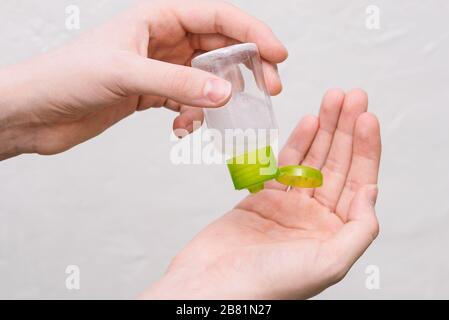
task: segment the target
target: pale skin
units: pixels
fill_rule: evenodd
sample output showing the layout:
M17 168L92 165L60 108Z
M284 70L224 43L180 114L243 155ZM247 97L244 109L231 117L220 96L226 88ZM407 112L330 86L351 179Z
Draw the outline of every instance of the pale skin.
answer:
M194 298L283 299L301 299L310 298L343 278L353 264L363 253L377 236L379 228L374 209L377 196L377 181L381 148L379 124L375 116L367 112L367 96L362 90L353 90L345 94L342 90L329 90L324 97L318 117L306 116L296 127L279 156L279 165L300 164L320 168L324 176L324 185L318 189L288 189L277 183L268 184L265 190L247 197L228 213L210 225L193 239L189 245L173 260L164 278L143 294L142 298L170 298Z
M99 134L115 123L137 111L164 106L181 114L173 122L174 129L193 130L192 122L204 119L201 109L192 107L217 107L223 105L230 97L230 84L214 75L189 67L191 59L200 53L239 42L253 42L258 45L263 59L267 85L272 95L281 92L281 83L275 66L287 58L287 50L266 25L236 8L223 2L202 0L188 1L139 1L137 5L109 22L68 45L27 62L6 68L0 72L0 135L3 139L0 149L0 160L23 153L55 154L66 150Z
M189 67L191 59L199 53L239 42L253 42L257 44L263 59L266 84L271 94L278 94L282 88L276 66L288 57L286 49L265 24L230 5L219 1L143 1L125 13L70 44L27 62L0 70L0 160L25 153L52 154L60 153L99 134L117 122L137 111L163 106L180 113L173 122L173 128L192 131L192 121L204 119L200 107L217 107L226 103L230 96L229 83L215 76ZM279 165L302 164L322 169L325 183L320 189L288 189L276 183L267 184L265 190L247 197L232 210L197 235L188 246L175 257L165 275L141 295L142 298L309 298L340 280L375 238L379 230L374 210L381 148L379 124L375 116L367 112L367 95L361 90L342 91L334 88L324 95L319 117L307 116L298 124L279 156Z

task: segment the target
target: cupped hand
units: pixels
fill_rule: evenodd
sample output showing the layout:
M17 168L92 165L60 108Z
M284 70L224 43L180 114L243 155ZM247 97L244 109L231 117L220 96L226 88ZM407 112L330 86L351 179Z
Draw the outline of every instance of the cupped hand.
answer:
M0 99L0 115L5 115L2 122L11 127L15 125L21 127L20 134L10 134L15 138L22 137L26 127L33 131L32 138L28 134L22 152L36 152L42 154L58 153L97 135L118 121L138 110L164 106L181 114L174 120L174 129L180 128L192 131L192 122L203 118L200 107L215 107L223 105L230 98L230 83L211 74L189 67L192 58L200 53L240 42L253 42L257 44L263 59L267 85L271 94L280 93L281 85L275 66L287 57L287 51L266 25L231 5L220 1L197 0L193 1L171 0L167 1L141 1L134 7L70 44L25 63L10 67L0 72L0 89L12 94Z
M151 288L143 294L142 298L188 298L249 299L309 298L342 279L351 267L378 235L378 224L374 210L377 194L377 182L381 149L380 129L376 117L367 111L367 96L362 90L353 90L345 94L342 90L329 90L324 97L318 118L308 115L296 127L279 156L279 165L301 164L322 169L324 180L323 186L316 189L287 189L280 184L270 183L263 191L247 197L232 210L196 236L192 241L172 262L165 276Z

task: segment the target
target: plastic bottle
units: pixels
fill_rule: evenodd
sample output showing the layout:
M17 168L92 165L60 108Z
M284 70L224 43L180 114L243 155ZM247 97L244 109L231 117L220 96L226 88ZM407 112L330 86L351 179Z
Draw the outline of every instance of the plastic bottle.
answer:
M220 108L203 108L208 127L219 131L222 138L219 147L222 153L228 158L227 163L236 190L247 189L251 192L256 192L263 189L265 181L276 179L280 182L290 186L313 187L319 186L323 178L318 170L301 166L290 166L282 168L277 167L272 145L277 144L278 129L270 98L265 83L261 59L256 45L252 43L243 43L208 52L197 57L192 60L193 67L212 73L232 83L232 96L226 105Z

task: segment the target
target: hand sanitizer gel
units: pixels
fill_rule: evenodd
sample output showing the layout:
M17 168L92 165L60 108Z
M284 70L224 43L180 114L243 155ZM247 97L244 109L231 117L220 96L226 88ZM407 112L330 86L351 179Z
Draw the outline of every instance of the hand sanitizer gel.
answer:
M222 139L218 147L227 159L227 164L236 190L247 189L251 192L260 191L264 186L264 182L273 179L290 186L305 187L319 187L322 183L322 176L320 171L312 168L296 165L278 168L272 146L277 145L278 129L269 93L266 88L261 61L257 46L252 43L243 43L208 52L197 57L192 60L193 67L212 73L232 83L232 96L226 105L220 108L203 108L208 128L218 130Z

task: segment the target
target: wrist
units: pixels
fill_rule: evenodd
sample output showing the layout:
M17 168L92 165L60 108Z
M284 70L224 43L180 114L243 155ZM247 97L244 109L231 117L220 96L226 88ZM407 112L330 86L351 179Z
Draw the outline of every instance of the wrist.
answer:
M140 299L151 299L164 300L171 299L169 300L186 299L190 300L201 299L214 299L211 296L212 290L208 290L207 286L200 278L192 277L191 275L174 273L169 272L139 296Z
M197 268L179 267L174 268L170 267L168 272L159 280L139 296L140 299L159 299L163 300L168 299L200 300L209 299L218 299L222 300L233 299L257 299L266 298L260 285L248 279L243 273L232 276L219 267L209 268L202 268L199 271Z

